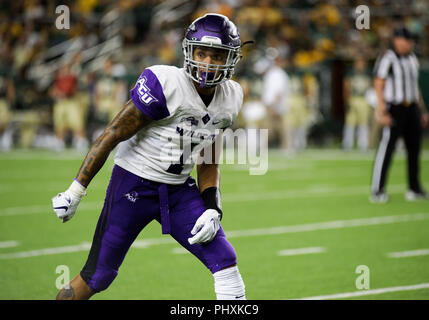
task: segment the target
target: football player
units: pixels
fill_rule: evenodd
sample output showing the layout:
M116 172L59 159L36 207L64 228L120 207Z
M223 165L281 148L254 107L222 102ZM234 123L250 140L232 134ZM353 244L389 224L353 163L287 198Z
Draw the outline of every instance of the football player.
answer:
M128 250L142 229L154 219L160 222L163 234L169 234L179 243L199 259L213 274L216 299L245 299L245 287L238 268L235 250L226 237L220 223L222 215L219 185L220 174L216 161L208 161L203 153L212 152L212 160L216 155L215 144L220 138L221 129L231 126L242 105L243 91L239 84L231 79L235 67L241 56L241 41L237 28L227 17L217 14L207 14L193 22L186 30L182 45L184 57L184 68L162 65L151 66L144 70L130 94L130 99L91 147L76 176L69 188L52 199L53 207L57 216L64 222L72 218L89 184L105 162L110 152L118 145L112 174L87 261L80 273L58 293L57 299L88 299L94 294L108 288L115 278ZM197 183L189 174L197 161Z

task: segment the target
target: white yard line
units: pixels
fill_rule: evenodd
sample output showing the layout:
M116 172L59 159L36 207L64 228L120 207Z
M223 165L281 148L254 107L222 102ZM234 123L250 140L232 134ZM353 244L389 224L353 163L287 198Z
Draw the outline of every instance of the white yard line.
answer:
M19 242L14 240L10 240L12 241L6 241L0 242L0 248L6 248L15 247L19 245Z
M225 232L228 238L275 235L302 232L308 232L322 230L326 230L341 229L353 227L380 225L405 222L420 221L429 220L429 213L417 213L413 214L409 214L358 219L344 220L339 220L297 225L286 226L282 226L267 228L240 230ZM87 251L91 245L86 242L80 245L52 248L37 250L4 254L0 254L0 259L9 259L29 257L80 251ZM156 245L176 243L171 237L162 237L158 238L136 240L131 247L138 248L147 248Z
M337 299L341 299L350 298L369 295L374 295L387 293L394 292L408 291L425 289L429 289L429 283L420 283L422 284L403 286L391 287L375 289L357 291L353 292L339 293L337 294L325 295L309 297L296 299L294 300L318 300Z
M342 196L359 195L369 195L370 189L369 185L363 186L340 187L328 186L313 186L307 189L299 190L277 190L266 192L255 191L251 193L224 194L222 197L222 202L239 202L273 200L294 199L320 197L324 197L328 195L332 195L336 197ZM31 214L53 214L52 208L48 205L31 205L27 206L10 207L0 209L0 217ZM103 202L102 200L98 201L89 202L83 201L79 206L79 211L99 209L101 210ZM404 192L406 188L404 184L389 185L389 193L394 194ZM48 198L47 203L51 201Z
M172 251L173 254L188 254L189 252L188 250L182 247L175 247L177 248L173 248Z
M25 215L28 214L54 214L53 208L48 205L31 205L29 206L22 206L5 208L0 210L0 217L5 216ZM83 201L79 206L79 210L83 211L84 210L90 210L99 209L101 210L103 205L103 201L99 201L87 202ZM49 198L47 202L51 200L49 200Z
M17 184L10 185L12 184L7 182L5 183L0 183L0 194L12 194L30 192L33 194L37 193L41 193L45 194L49 192L51 197L55 196L59 191L66 187L64 184L59 185L57 184L43 184L43 188L36 188L33 186L38 185L38 182L28 181L20 182ZM96 190L107 190L107 184L101 185L103 184L96 184L91 186L91 191ZM49 196L45 198L49 201Z
M407 251L399 252L394 252L388 253L388 257L393 258L402 258L420 256L429 255L429 249L420 249L418 250Z
M28 251L11 253L0 254L0 259L4 260L5 259L27 258L28 257L43 256L57 254L74 252L85 251L89 250L92 244L88 242L84 242L80 244L73 246L69 246L52 248L48 248L37 250Z
M286 226L281 226L268 228L241 230L227 232L227 236L230 238L235 237L258 236L281 234L303 232L334 229L342 229L352 227L379 225L404 222L418 221L429 220L429 213L417 213L413 214L408 214L391 216L387 216L367 218L346 220L339 220L322 222L306 224Z
M288 256L301 255L310 254L321 253L326 252L326 249L323 247L308 247L304 248L288 249L279 251L276 253L280 256Z

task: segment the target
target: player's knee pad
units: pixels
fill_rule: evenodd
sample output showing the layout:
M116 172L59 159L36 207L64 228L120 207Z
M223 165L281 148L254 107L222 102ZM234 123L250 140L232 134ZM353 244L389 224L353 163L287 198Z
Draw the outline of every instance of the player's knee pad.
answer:
M213 274L215 282L215 290L216 296L218 300L245 300L245 286L237 266L233 266L219 271Z

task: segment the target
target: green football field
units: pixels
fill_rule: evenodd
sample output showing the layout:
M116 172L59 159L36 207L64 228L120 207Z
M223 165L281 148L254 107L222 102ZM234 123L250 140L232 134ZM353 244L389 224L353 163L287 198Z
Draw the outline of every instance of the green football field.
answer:
M368 198L374 152L364 153L313 149L292 157L284 157L276 151L270 152L268 171L265 175L250 175L247 166L225 165L221 166L221 185L224 215L222 225L235 248L248 299L296 299L303 298L344 299L429 299L429 201L405 202L404 195L406 188L406 163L404 153L396 153L389 177L388 190L391 197L388 204L370 204ZM57 154L46 151L15 151L7 154L0 154L0 299L53 299L58 291L56 286L66 274L60 271L64 265L73 277L80 271L86 259L113 165L111 157L92 183L74 218L64 225L51 210L51 197L67 188L77 172L84 155L71 152ZM128 254L116 279L108 290L96 295L92 299L215 299L212 274L195 258L185 251L167 235L161 235L160 225L154 220L140 235ZM429 150L422 153L421 176L423 184L429 189ZM356 273L358 266L366 266L363 273Z

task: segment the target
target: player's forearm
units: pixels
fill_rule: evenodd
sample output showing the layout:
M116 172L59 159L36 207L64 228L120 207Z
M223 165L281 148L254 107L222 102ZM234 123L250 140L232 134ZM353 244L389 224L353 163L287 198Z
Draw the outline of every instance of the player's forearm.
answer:
M219 221L222 220L223 213L222 211L221 196L219 188L220 176L219 169L217 164L202 164L197 166L198 182L199 189L203 200L207 209L213 209L217 211L219 215Z
M206 189L212 187L214 187L219 188L220 180L220 172L218 166L218 164L204 164L206 163L198 165L197 166L198 185L201 193Z
M377 77L377 78L374 79L374 87L378 101L377 112L379 112L381 114L385 113L387 110L383 94L385 84L385 80Z
M422 95L420 89L419 91L419 101L418 106L423 114L427 113L427 111Z
M219 188L220 182L220 172L218 164L220 159L221 149L216 146L222 146L222 134L219 134L213 144L207 148L211 148L211 152L207 155L210 155L210 159L205 159L205 148L201 151L200 155L203 159L208 160L207 162L203 161L203 162L197 165L198 186L201 193L208 188L213 187Z
M82 164L77 174L76 180L84 186L87 187L93 178L98 172L102 167L107 159L110 153L118 143L112 136L108 127L103 133L94 143L91 147Z

